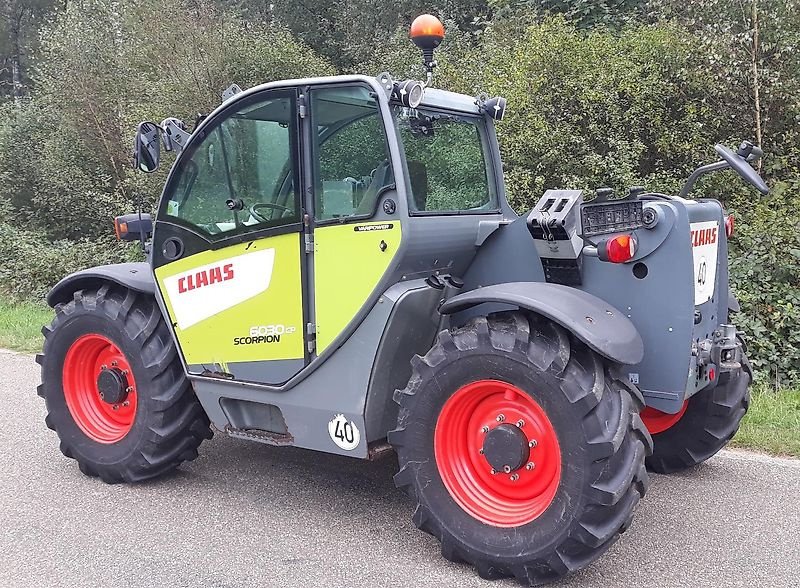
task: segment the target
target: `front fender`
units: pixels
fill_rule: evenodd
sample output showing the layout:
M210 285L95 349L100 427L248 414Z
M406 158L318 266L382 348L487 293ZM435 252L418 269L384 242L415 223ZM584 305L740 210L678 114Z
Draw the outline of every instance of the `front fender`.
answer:
M565 328L599 354L621 364L633 365L640 362L644 355L643 341L634 324L620 311L596 296L571 287L543 282L512 282L478 288L455 296L447 300L440 308L441 314L451 314L485 303L498 303L511 305L540 314Z
M149 264L144 262L133 262L94 267L76 272L62 279L47 293L46 300L49 306L54 307L60 303L65 303L72 299L72 295L75 291L93 287L98 287L106 282L116 283L135 291L155 295L155 284Z

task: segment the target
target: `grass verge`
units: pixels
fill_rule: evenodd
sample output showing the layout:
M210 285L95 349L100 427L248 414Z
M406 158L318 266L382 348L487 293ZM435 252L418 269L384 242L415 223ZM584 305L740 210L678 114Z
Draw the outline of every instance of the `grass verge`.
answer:
M26 352L36 353L41 350L43 339L41 331L43 325L49 324L53 317L53 311L42 302L11 302L7 298L0 296L0 348L6 348Z
M752 390L752 404L731 446L785 456L800 457L800 390L784 390L777 392L765 386L755 386ZM53 319L53 311L42 302L12 302L0 295L0 347L25 352L35 353L41 351L42 340L41 327Z
M793 457L800 457L800 390L791 390L787 389L776 391L765 386L755 386L751 391L752 398L750 408L732 442L731 446L764 452L772 454Z

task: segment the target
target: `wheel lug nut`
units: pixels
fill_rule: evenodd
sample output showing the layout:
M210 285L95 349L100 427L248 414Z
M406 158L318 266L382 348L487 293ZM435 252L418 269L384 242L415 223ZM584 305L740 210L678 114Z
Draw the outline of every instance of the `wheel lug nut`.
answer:
M130 405L129 400L128 402L127 400L122 403L124 407L128 407Z
M104 394L103 392L99 392L99 395L102 400L104 398Z
M481 428L481 432L485 434L489 432L489 428L488 426L484 426Z
M496 471L493 467L490 471L491 474L494 475L498 472Z
M498 422L502 422L505 420L505 416L503 414L499 414L496 418L496 419Z
M535 463L533 462L529 462L528 464L527 462L526 469L529 471L534 469L535 467Z
M516 426L519 428L520 428L524 427L525 423L524 420L521 419L516 422Z
M106 364L102 364L101 367L102 370L106 370L108 366Z
M515 473L510 476L510 480L513 482L517 481L519 479L519 475Z
M118 364L119 363L115 360L114 359L111 363L112 366L117 366Z
M482 448L479 449L479 454L483 455L484 453L484 449Z
M509 465L504 465L503 467L503 471L507 474L511 472L511 469Z
M534 440L530 440L528 445L529 445L530 448L534 448L537 446L537 442L534 438Z
M133 387L129 386L125 389L126 393L131 393L133 391Z
M129 370L123 370L122 373L123 375L127 375L129 372Z
M113 410L117 410L119 409L119 405L117 404L115 404L112 406Z

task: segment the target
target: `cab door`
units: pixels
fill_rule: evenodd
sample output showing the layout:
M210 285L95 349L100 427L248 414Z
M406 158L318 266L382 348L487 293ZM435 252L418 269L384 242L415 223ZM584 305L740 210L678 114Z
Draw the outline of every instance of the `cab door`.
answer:
M169 176L158 212L153 241L153 266L163 305L174 328L178 345L190 373L270 384L284 383L306 364L304 280L302 257L303 230L299 165L300 155L297 97L295 90L269 90L235 100L196 131Z
M383 283L399 250L401 238L400 208L395 189L395 174L392 167L384 121L374 92L365 84L352 84L310 88L312 144L311 153L313 208L313 327L316 333L315 349L317 356L344 340L388 285Z

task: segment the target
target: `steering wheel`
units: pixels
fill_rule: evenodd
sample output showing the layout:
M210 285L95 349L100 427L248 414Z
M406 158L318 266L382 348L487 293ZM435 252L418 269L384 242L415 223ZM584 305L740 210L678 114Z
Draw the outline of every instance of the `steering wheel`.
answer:
M267 222L279 217L288 212L292 212L292 209L282 205L265 202L255 203L249 207L248 212L255 218L261 222ZM269 217L259 212L259 208L267 208L271 210ZM275 210L280 211L280 215L277 217L273 214Z

